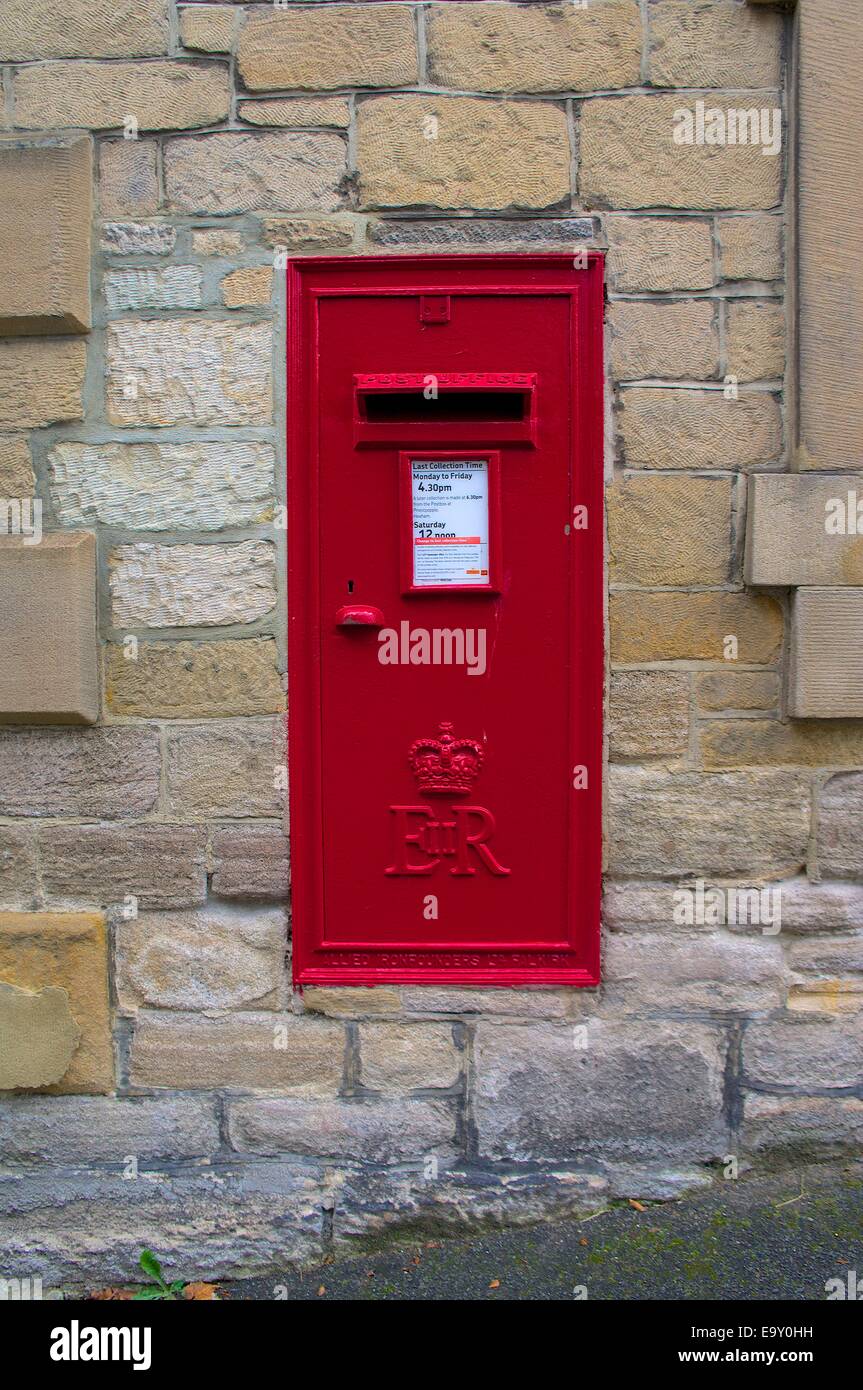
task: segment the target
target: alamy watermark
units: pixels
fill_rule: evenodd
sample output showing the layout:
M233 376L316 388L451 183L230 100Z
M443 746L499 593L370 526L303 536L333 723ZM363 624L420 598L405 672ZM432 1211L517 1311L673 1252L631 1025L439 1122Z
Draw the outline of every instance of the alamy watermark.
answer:
M673 920L676 925L760 925L763 935L778 935L781 930L782 915L781 906L781 891L780 887L742 888L706 887L704 879L697 879L694 885L676 890L674 894Z
M694 108L679 108L673 114L673 142L678 145L719 146L760 146L763 155L778 156L782 146L782 112L780 108L751 108L747 109L707 107L703 100L697 100Z

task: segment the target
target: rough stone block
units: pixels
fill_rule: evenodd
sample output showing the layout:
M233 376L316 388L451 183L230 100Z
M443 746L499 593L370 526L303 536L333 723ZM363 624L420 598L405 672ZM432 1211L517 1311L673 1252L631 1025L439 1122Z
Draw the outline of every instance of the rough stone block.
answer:
M369 221L367 229L368 239L372 244L387 247L426 247L462 249L482 248L569 249L576 243L589 243L601 239L597 219L589 217L568 217L533 219L485 218L472 216L448 219L420 220L398 218Z
M428 44L430 79L436 85L475 91L507 92L586 91L639 84L643 27L639 7L633 0L595 0L586 8L487 4L432 4L428 21Z
M792 605L791 658L789 681L789 713L794 717L824 719L863 717L863 588L806 588L795 591ZM863 551L862 547L858 552L863 579ZM863 756L863 737L861 733L861 760Z
M652 303L641 301L616 301L610 306L608 317L611 333L611 366L614 377L619 380L646 378L679 378L696 379L714 377L719 371L719 339L715 305L707 299L662 303Z
M781 219L775 216L755 214L748 216L722 218L719 223L719 231L722 272L724 279L770 281L781 278L783 273L783 244Z
M859 1153L863 1138L863 1101L854 1098L806 1097L749 1093L745 1098L741 1140L744 1150L753 1153L783 1153L799 1158L822 1158L846 1149Z
M216 833L213 838L214 871L212 881L212 892L218 897L227 899L240 898L251 900L285 902L290 890L290 858L287 838L279 829L268 827L230 826Z
M863 837L859 831L863 822L863 772L848 772L831 777L820 790L818 809L818 862L821 873L841 878L863 878Z
M700 712L748 711L755 710L774 710L778 705L780 693L780 682L777 673L743 672L711 672L696 675L694 684L696 704Z
M781 379L785 370L785 312L782 304L747 300L728 303L726 337L727 371L743 382Z
M546 208L570 197L570 152L565 110L557 105L535 102L503 103L467 97L401 95L371 98L360 103L357 116L357 153L362 207L431 205L442 208Z
M170 254L176 243L177 232L175 227L157 223L143 224L132 222L108 222L103 224L101 231L100 248L105 253L119 256L134 255L161 255Z
M15 1097L0 1101L0 1124L2 1128L4 1160L19 1163L46 1162L65 1167L70 1163L109 1163L121 1169L130 1156L141 1162L207 1157L219 1150L220 1136L212 1101L198 1097L117 1098L57 1097L49 1103L33 1097Z
M44 890L50 902L59 905L95 904L102 906L126 905L126 899L136 898L140 907L154 909L195 906L206 899L205 832L198 827L149 825L103 825L41 826L38 836Z
M110 423L128 426L161 426L191 424L266 425L272 415L272 384L271 377L272 327L267 323L237 324L224 320L167 319L163 320L122 320L109 325L107 337L107 406Z
M243 232L215 227L209 227L192 231L192 249L194 254L209 257L232 258L242 255L244 248Z
M20 827L4 824L0 830L0 906L5 909L16 909L31 910L37 906L38 873L37 869L35 835L30 827Z
M261 239L264 245L272 247L284 247L290 251L312 251L323 252L348 248L354 243L354 227L345 221L304 218L262 218L261 223Z
M104 277L103 285L108 313L117 314L145 309L200 308L202 303L201 272L197 266L171 266L157 269L127 269L108 271Z
M3 594L4 656L0 669L0 722L27 723L92 723L98 718L99 704L96 622L96 540L90 532L44 534L37 546L19 537L0 540L0 590Z
M310 1012L320 1013L330 1017L359 1018L401 1012L401 1000L397 991L384 987L309 987L304 990L302 996L303 1007Z
M165 153L165 178L169 204L179 212L215 214L240 213L251 211L333 211L342 205L341 183L346 173L346 148L344 138L332 132L284 132L274 133L224 133L167 142Z
M178 60L153 60L146 62L44 62L16 70L13 79L15 126L31 130L64 128L121 129L131 117L141 130L179 130L215 124L228 116L230 101L228 66L221 64L201 64Z
M609 253L607 263L610 283L617 292L710 288L714 283L712 230L708 220L614 216L608 218Z
M112 713L142 717L187 718L275 713L284 708L285 699L277 666L276 644L272 639L260 638L244 641L139 643L133 660L128 658L126 647L115 645L106 646L106 706Z
M777 88L781 79L782 41L783 25L779 13L748 9L731 0L655 0L650 6L650 37L649 72L652 85L671 87L714 87Z
M451 1026L447 1024L386 1022L361 1024L360 1029L361 1076L364 1087L386 1093L423 1088L448 1088L457 1085L460 1073L459 1058L453 1042Z
M311 1101L298 1098L258 1098L231 1102L229 1113L229 1132L232 1145L239 1151L260 1154L293 1153L379 1163L418 1162L430 1154L444 1155L453 1152L454 1117L443 1103L415 1099L379 1102L335 1101Z
M827 1021L802 1016L791 1021L780 1019L752 1023L746 1032L743 1049L743 1066L745 1081L763 1086L795 1087L808 1090L828 1090L836 1088L859 1087L863 1081L863 1012Z
M56 517L65 527L98 523L130 530L212 530L265 523L273 518L275 457L272 445L259 442L124 443L84 444L63 441L48 453L51 500Z
M213 545L173 545L142 544L117 547L111 554L110 584L114 625L122 627L154 627L205 626L252 622L272 610L276 602L274 545L263 541L248 541L235 544Z
M25 436L0 436L0 495L4 498L35 498L35 481L28 444Z
M613 760L627 758L681 758L687 755L689 736L689 678L684 672L628 671L613 672L610 683L609 716L610 751Z
M850 936L812 938L794 942L789 953L789 965L794 977L788 992L787 1007L793 1012L833 1014L863 1011L863 931Z
M21 429L36 428L53 423L83 419L82 395L86 362L86 344L80 340L58 338L47 340L11 338L0 341L0 429Z
M168 0L91 0L58 6L51 0L4 0L2 35L0 39L0 62L15 62L48 58L105 57L133 57L163 54L168 50Z
M242 267L227 275L221 282L220 290L223 303L230 308L250 306L269 305L272 297L273 283L273 270L271 266Z
M166 771L168 805L172 815L203 818L221 816L239 817L277 816L281 811L280 797L275 785L275 771L284 764L283 721L264 720L256 721L212 721L206 725L182 725L173 727L168 733Z
M129 727L80 730L33 729L0 730L0 814L5 816L102 817L108 819L142 816L153 810L159 793L161 759L158 729Z
M863 586L863 475L801 474L754 475L749 481L746 550L746 582L750 585L783 586Z
M782 611L776 600L765 596L725 592L679 594L666 592L612 594L610 607L612 660L619 662L686 660L708 660L717 662L725 659L724 641L729 635L738 638L737 661L771 663L779 658L782 640Z
M695 105L677 94L595 98L585 101L581 112L579 189L586 207L636 208L769 209L780 202L782 161L779 157L765 157L760 146L687 145L674 143L675 111ZM724 105L749 108L752 104L750 93L738 92L723 98ZM759 93L760 105L768 99ZM770 93L770 104L778 104Z
M145 216L156 212L160 203L156 167L156 144L152 141L132 140L102 141L99 152L99 209L103 217Z
M823 932L860 931L863 926L863 885L840 882L811 882L805 878L797 878L781 885L783 932L806 936Z
M0 306L0 335L86 332L91 323L89 282L92 210L92 144L89 137L34 137L0 136L0 184L4 188L0 206L0 262L5 267L3 297Z
M607 490L607 518L609 549L609 571L611 582L647 585L719 584L728 581L731 563L732 513L732 484L727 478L698 478L642 472L625 474Z
M611 767L609 787L610 810L609 872L647 877L718 874L740 877L751 874L777 879L798 872L806 861L810 822L810 780L803 774L773 770L742 773L670 773L634 767Z
M347 129L350 123L350 109L347 99L340 97L305 99L292 98L241 102L238 109L240 119L256 126L282 126L290 128L325 127Z
M713 722L704 726L701 733L702 755L705 767L714 768L757 766L786 766L793 765L815 767L841 766L863 762L863 725L856 721L837 721L827 724L816 722L787 722L776 719L733 719Z
M179 12L180 39L184 47L193 50L222 53L231 52L241 17L236 11L220 4L196 4L182 8Z
M522 1025L481 1022L477 1029L476 1060L477 1084L476 1113L481 1157L499 1160L527 1161L623 1158L686 1157L708 1159L727 1152L722 1109L723 1048L719 1031L701 1023L611 1022L592 1020L585 1025L587 1035L574 1041L573 1028L549 1023Z
M137 1018L132 1046L131 1079L133 1086L194 1089L220 1087L275 1090L308 1097L335 1098L343 1078L344 1029L341 1023L265 1012L206 1017L182 1012L142 1011Z
M626 464L631 467L671 469L696 469L707 468L744 469L775 461L782 448L782 420L778 398L766 393L740 393L737 400L725 399L722 390L705 390L627 387L621 393L620 435Z
M248 90L291 89L317 90L344 87L397 87L415 84L418 74L416 38L412 12L407 5L389 4L376 6L333 5L314 9L283 9L268 13L254 10L247 19L240 36L237 52L238 70Z
M4 913L0 915L0 982L17 988L4 992L0 1005L0 1028L12 1027L17 1036L19 1027L27 1030L27 1078L17 1082L4 1068L2 1086L50 1087L63 1092L106 1092L113 1088L113 1057L108 989L107 940L104 919L98 914ZM71 1023L78 1036L70 1050L70 1061L58 1076L52 1074L58 1065L55 1030L64 1026L60 1016L50 1008L50 1001L60 995L67 1029ZM42 1077L37 1076L43 1057L46 1069Z
M139 1007L201 1011L276 1009L284 1005L287 934L284 912L277 908L244 908L210 904L197 910L139 914L136 918L119 922L116 929L118 1003L122 1010L134 1011Z
M634 1013L648 1010L664 1012L682 1010L742 1013L779 1008L784 1002L784 972L782 948L777 941L748 938L715 932L683 936L678 927L673 933L652 932L647 935L612 933L607 940L603 966L604 1000L613 1012Z

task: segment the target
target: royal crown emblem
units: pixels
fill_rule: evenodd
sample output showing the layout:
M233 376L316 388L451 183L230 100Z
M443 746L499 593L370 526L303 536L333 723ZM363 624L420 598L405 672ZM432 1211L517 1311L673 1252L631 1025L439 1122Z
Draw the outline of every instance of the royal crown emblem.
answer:
M422 793L464 795L469 793L480 770L484 756L482 745L474 739L456 738L452 735L453 724L444 720L439 726L440 737L428 737L416 740L410 747L409 761Z

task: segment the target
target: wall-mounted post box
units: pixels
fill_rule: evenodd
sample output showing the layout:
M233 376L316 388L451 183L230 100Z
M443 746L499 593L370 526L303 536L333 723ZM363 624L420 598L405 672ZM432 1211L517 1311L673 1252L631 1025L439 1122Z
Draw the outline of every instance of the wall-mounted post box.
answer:
M603 655L602 384L602 260L583 256L409 256L307 259L290 262L288 364L289 744L295 980L299 983L592 984L598 977Z

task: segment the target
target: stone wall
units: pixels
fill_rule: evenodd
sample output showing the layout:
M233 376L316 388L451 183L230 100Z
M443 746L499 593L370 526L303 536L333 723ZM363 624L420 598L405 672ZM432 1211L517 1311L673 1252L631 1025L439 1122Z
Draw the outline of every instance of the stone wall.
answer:
M593 1209L612 1195L665 1195L742 1167L846 1151L863 1136L863 722L787 717L789 606L784 581L756 590L743 583L748 480L795 467L785 387L786 150L674 143L675 111L707 106L784 107L789 22L776 8L730 0L595 0L571 3L175 4L173 0L4 0L0 55L5 146L78 131L94 145L92 331L66 311L16 303L17 326L0 343L0 495L41 500L45 541L71 546L68 573L90 562L98 633L98 689L92 709L84 676L38 719L39 694L7 696L0 752L0 1273L76 1280L129 1278L142 1244L192 1275L272 1268L411 1222L460 1225ZM603 980L600 990L291 989L283 762L285 704L284 357L283 254L576 248L608 249L609 798ZM35 576L10 617L25 669L44 629L26 594L53 612L59 584ZM727 889L762 888L761 918L729 921Z

